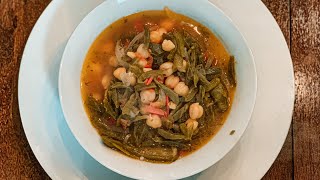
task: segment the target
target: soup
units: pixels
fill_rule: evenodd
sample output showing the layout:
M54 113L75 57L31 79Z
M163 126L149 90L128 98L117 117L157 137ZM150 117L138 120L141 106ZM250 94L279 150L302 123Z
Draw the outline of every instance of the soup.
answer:
M145 11L130 15L120 19L110 25L96 38L88 52L82 69L81 88L84 105L92 124L97 130L101 137L102 141L105 145L130 157L150 162L165 163L170 163L195 151L207 143L217 132L224 123L231 107L233 96L236 87L235 68L235 61L220 41L209 29L192 19L165 8L164 10Z

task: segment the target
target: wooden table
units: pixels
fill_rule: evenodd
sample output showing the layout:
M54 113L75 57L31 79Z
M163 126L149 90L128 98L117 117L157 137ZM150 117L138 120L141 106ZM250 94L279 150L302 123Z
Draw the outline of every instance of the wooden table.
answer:
M278 158L263 179L275 179L284 180L288 179L307 180L320 180L320 0L263 0L277 21L281 28L286 39L291 52L295 71L296 99L292 125L284 145ZM50 2L50 0L0 0L0 179L49 179L49 178L36 159L30 148L24 133L19 113L17 94L17 80L20 62L25 44L34 24L45 8Z

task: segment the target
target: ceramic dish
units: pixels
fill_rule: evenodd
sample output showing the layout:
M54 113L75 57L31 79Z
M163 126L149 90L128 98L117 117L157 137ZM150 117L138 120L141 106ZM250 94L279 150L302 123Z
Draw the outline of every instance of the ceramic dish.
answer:
M120 3L114 0L110 0L103 3L95 9L87 16L83 20L72 35L65 49L60 68L59 83L59 91L62 108L67 122L71 130L78 141L89 154L106 167L116 172L129 177L137 179L178 179L190 176L200 172L211 166L222 158L236 143L240 138L248 123L254 106L256 91L256 75L254 63L252 55L242 36L226 15L215 6L205 0L198 1L188 0L145 0L127 1ZM80 92L80 74L86 54L93 41L109 24L122 17L142 10L163 9L166 5L176 12L184 14L197 20L211 29L222 41L230 53L234 55L237 60L236 68L238 84L231 111L224 125L211 141L195 152L170 164L160 164L150 163L129 158L121 154L106 147L101 142L100 136L92 126L86 114L84 109ZM230 132L235 130L235 132L231 137ZM196 4L197 9L193 8Z
M70 35L83 17L93 8L103 1L100 0L58 0L52 2L45 11L35 26L30 36L23 55L19 78L19 102L20 112L24 129L32 150L44 169L52 179L106 179L127 179L114 173L101 165L87 154L85 150L77 143L64 120L58 98L57 83L60 60L66 43ZM270 13L260 1L253 1L249 0L238 2L231 0L211 1L224 11L240 29L253 53L257 69L258 79L258 90L256 102L252 118L245 133L237 145L221 160L213 166L190 179L259 179L264 175L275 159L283 144L289 128L293 106L294 89L292 65L290 55L281 31ZM277 89L269 88L276 85ZM33 52L36 48L37 53Z

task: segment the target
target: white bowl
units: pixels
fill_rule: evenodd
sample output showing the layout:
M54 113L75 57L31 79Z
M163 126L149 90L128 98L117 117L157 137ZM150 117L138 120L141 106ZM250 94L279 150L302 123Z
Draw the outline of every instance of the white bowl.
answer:
M234 146L240 138L246 128L253 110L256 95L257 81L254 60L250 50L247 45L244 38L229 18L218 8L206 0L130 0L107 0L88 14L76 29L72 35L65 49L61 64L59 78L59 89L61 105L67 122L73 134L78 141L89 154L104 166L120 174L137 179L179 179L193 175L202 171L214 164L226 155ZM145 10L159 10L164 8L166 6L177 12L188 16L203 24L213 31L220 39L224 44L228 51L236 57L236 72L238 84L235 95L231 111L225 123L218 133L204 146L195 152L170 164L155 164L137 160L128 157L108 148L101 143L100 137L91 124L84 109L81 97L80 86L80 79L82 66L88 50L95 39L107 26L121 17ZM231 130L235 130L234 134L230 135Z

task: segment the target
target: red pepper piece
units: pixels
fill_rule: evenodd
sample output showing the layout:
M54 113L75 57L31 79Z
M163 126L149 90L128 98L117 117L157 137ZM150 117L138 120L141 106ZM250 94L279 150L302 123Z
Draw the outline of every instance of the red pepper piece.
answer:
M143 106L141 109L143 112L151 114L155 114L161 116L165 116L166 112L164 110L150 106Z
M146 84L147 86L151 84L153 80L153 77L148 78L145 82L145 86Z

